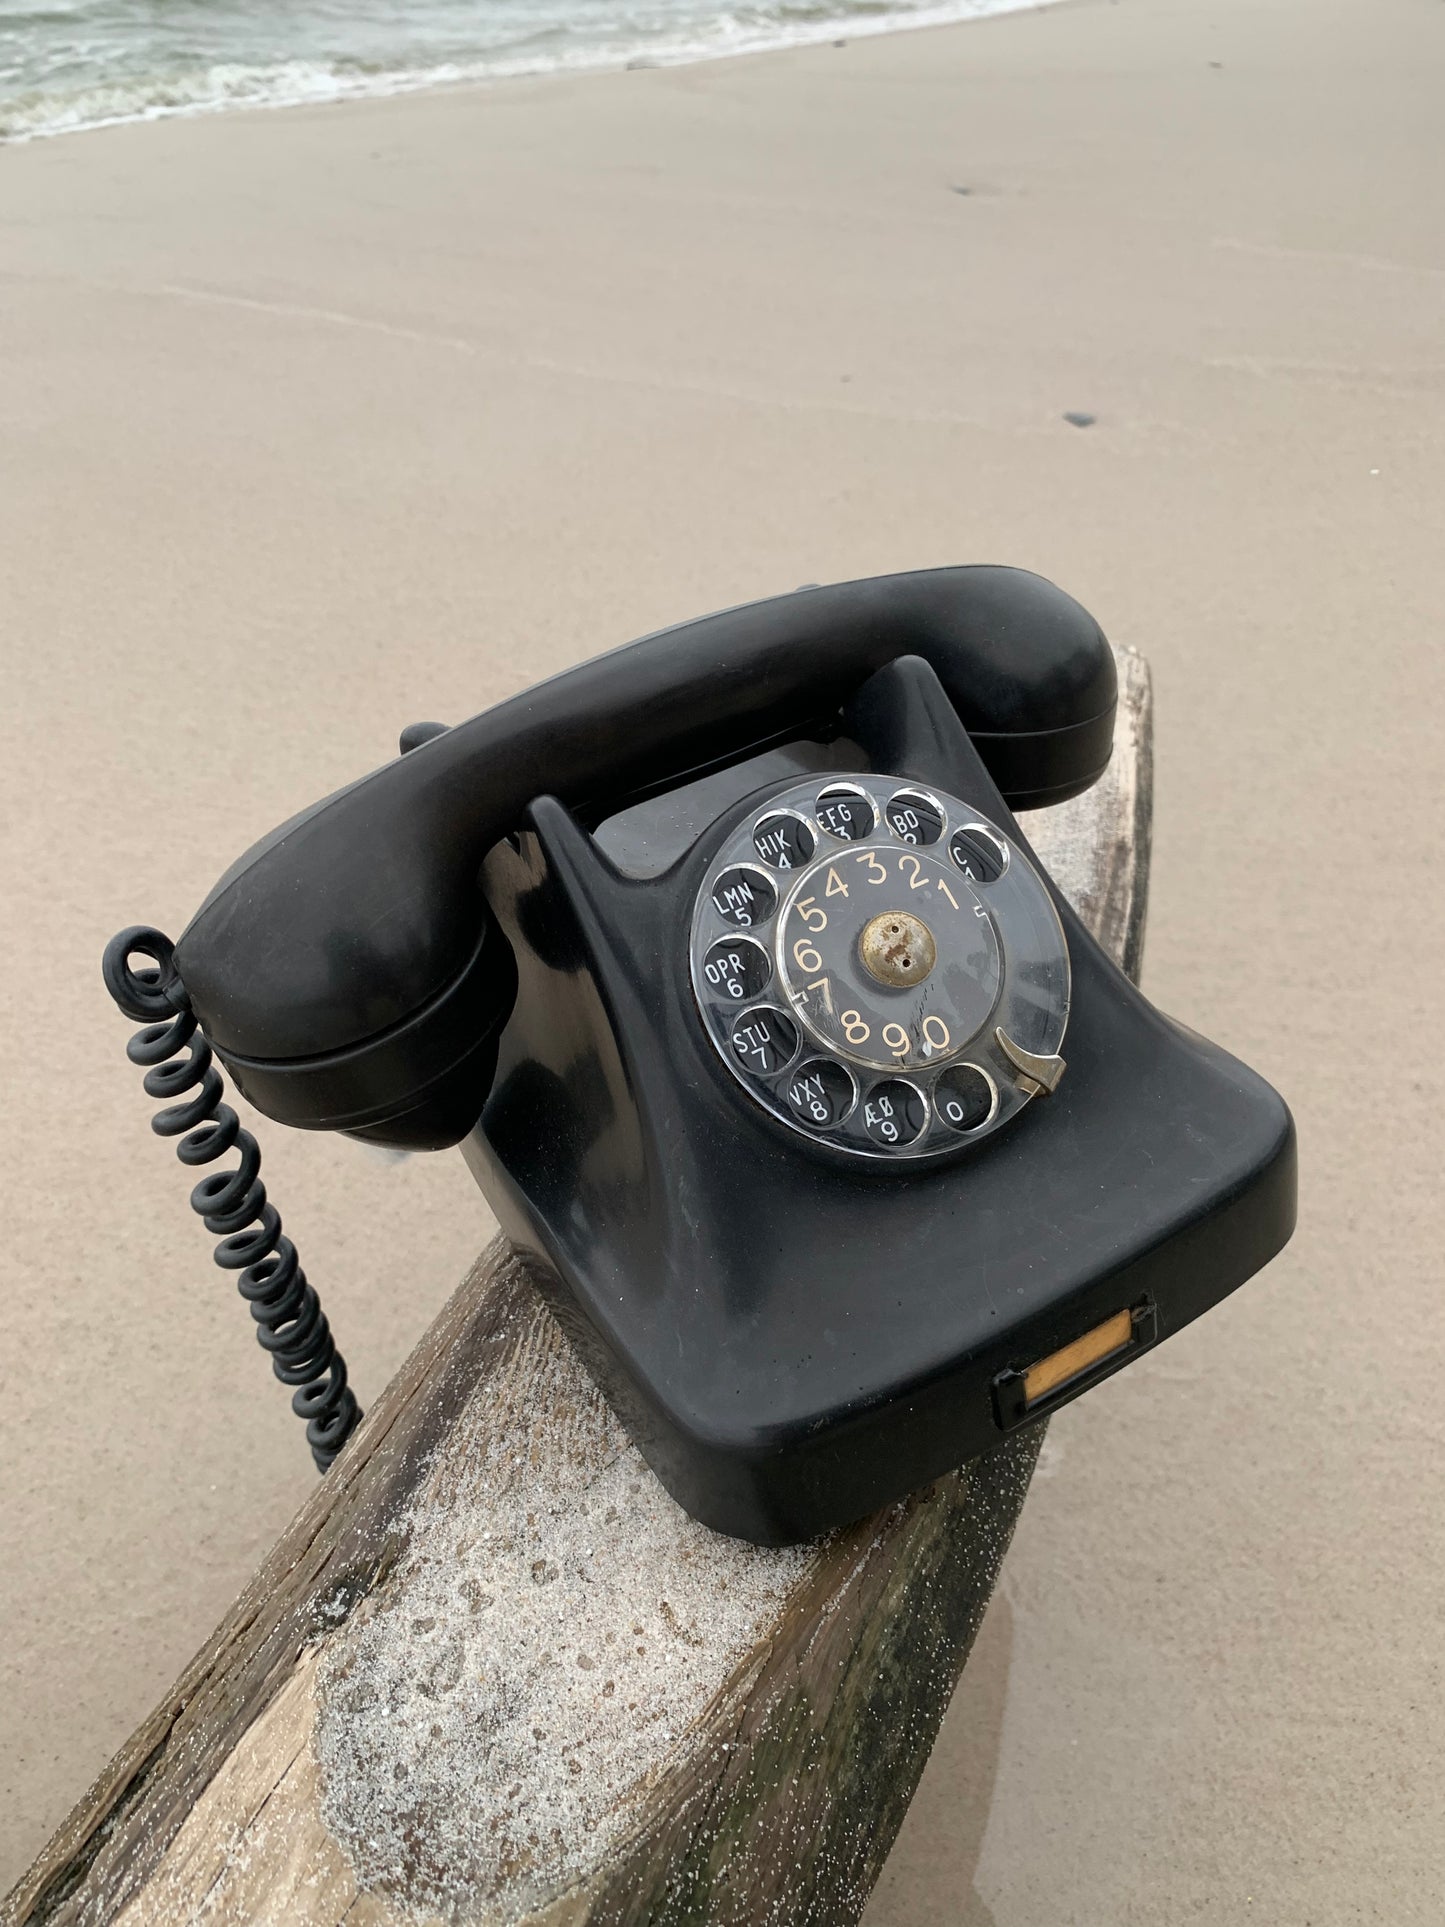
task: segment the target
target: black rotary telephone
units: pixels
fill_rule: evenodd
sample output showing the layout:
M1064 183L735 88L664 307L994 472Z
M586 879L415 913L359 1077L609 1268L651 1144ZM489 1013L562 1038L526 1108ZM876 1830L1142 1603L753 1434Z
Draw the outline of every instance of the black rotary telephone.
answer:
M1118 1369L1219 1300L1269 1260L1291 1234L1295 1201L1294 1129L1282 1099L1234 1058L1156 1012L1098 948L1032 854L1011 810L1062 801L1092 784L1109 760L1116 693L1112 656L1095 621L1060 590L1022 571L956 567L801 591L678 626L570 670L457 727L407 730L400 757L292 818L232 864L176 943L138 927L108 949L106 979L124 1010L149 1021L130 1046L186 1163L205 1165L235 1147L239 1168L202 1178L193 1194L327 1465L359 1416L324 1318L261 1184L255 1141L223 1102L215 1055L255 1107L281 1122L419 1150L459 1144L485 1195L659 1478L708 1525L762 1543L792 1542L857 1517L958 1464Z

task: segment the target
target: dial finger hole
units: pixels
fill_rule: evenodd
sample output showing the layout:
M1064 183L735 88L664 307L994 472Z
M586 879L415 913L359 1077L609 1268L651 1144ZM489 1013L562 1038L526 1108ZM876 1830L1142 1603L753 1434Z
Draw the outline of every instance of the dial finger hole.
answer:
M750 938L738 936L719 940L707 951L703 965L703 977L710 990L720 998L739 1003L756 998L766 987L772 975L772 961L762 946Z
M903 790L892 795L885 809L885 816L895 836L903 843L917 847L930 845L938 841L942 834L945 820L942 807L935 798L919 791Z
M949 849L955 863L970 882L977 884L992 883L1002 876L1008 864L1008 850L988 831L977 825L968 825L958 830L951 839Z
M871 834L877 823L876 808L871 797L859 787L852 785L832 785L819 792L814 807L814 815L820 827L830 835L842 841L856 841Z
M889 1079L874 1085L864 1098L861 1112L864 1131L872 1142L885 1148L899 1148L915 1141L923 1131L927 1117L927 1108L922 1093L913 1085L901 1079Z
M832 1059L814 1058L801 1065L792 1075L785 1088L785 1099L792 1114L802 1124L821 1130L830 1129L843 1121L853 1109L858 1094L851 1073L841 1064Z
M765 923L772 915L777 905L777 893L771 881L763 872L747 865L735 865L719 874L711 892L711 901L719 916L737 928L749 928Z
M998 1089L986 1072L971 1064L961 1064L950 1069L939 1078L934 1091L934 1106L943 1122L953 1131L966 1134L982 1128L993 1117L998 1105Z
M816 846L816 838L806 820L795 811L772 812L758 820L753 833L753 846L762 861L779 870L791 870L800 867L810 859Z
M731 1028L729 1040L737 1060L754 1077L770 1076L784 1069L798 1051L800 1034L792 1020L781 1011L772 1006L760 1006L741 1015Z

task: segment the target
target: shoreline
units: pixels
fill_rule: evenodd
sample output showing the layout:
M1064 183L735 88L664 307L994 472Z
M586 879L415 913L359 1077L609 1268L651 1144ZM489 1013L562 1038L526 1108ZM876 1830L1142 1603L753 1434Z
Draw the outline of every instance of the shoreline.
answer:
M452 61L430 68L388 68L352 81L338 68L320 86L285 92L280 78L316 64L294 60L254 69L259 90L268 74L276 78L276 93L157 102L127 111L6 132L6 117L30 97L0 98L0 150L129 126L318 107L497 88L510 82L704 66L801 49L875 39L896 34L975 25L1072 4L1075 0L985 0L981 11L977 0L943 0L898 14L830 15L802 29L759 34L740 43L711 46L697 40L677 44L641 42L617 53L547 61L481 56L464 70ZM178 86L191 75L134 82L135 91ZM56 99L61 102L113 90L99 81L94 88ZM216 74L224 62L194 73Z

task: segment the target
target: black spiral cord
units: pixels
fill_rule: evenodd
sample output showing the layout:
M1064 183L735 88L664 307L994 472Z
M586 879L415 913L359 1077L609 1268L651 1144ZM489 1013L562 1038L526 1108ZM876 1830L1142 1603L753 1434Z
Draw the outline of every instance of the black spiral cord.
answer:
M147 1096L167 1103L152 1119L152 1130L164 1137L180 1137L175 1154L187 1168L208 1165L235 1148L241 1161L235 1170L210 1173L194 1186L189 1201L218 1242L213 1259L223 1270L238 1271L237 1289L250 1306L259 1345L270 1355L275 1376L294 1390L291 1407L306 1424L306 1437L319 1472L328 1469L363 1416L326 1318L260 1176L259 1143L223 1098L225 1085L175 967L173 943L156 929L136 925L117 934L106 947L102 968L107 989L125 1016L145 1021L126 1046L129 1060L147 1070L142 1084ZM150 959L149 967L132 969L132 956ZM171 1101L194 1089L198 1094L184 1102Z

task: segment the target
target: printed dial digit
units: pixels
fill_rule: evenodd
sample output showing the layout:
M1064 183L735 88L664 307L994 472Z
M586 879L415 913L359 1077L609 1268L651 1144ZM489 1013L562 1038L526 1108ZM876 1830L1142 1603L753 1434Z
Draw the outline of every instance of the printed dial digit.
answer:
M791 1075L785 1087L786 1101L791 1112L804 1124L820 1130L831 1129L851 1112L856 1096L856 1089L852 1076L844 1066L833 1060L814 1058L800 1065Z
M805 820L792 812L777 812L765 816L758 821L753 834L753 847L762 861L780 870L798 869L811 858L817 841Z
M776 891L767 877L755 869L738 866L725 871L715 880L711 894L713 906L724 921L738 928L749 928L766 922L772 915L777 903Z
M861 1110L865 1132L872 1141L885 1147L893 1148L912 1143L922 1132L926 1119L926 1107L921 1094L913 1085L902 1080L893 1080L874 1085L863 1099Z
M757 997L766 986L772 974L771 960L761 945L750 939L741 937L722 939L708 950L703 966L703 975L710 988L719 995L736 1003Z
M930 1012L923 1019L921 1027L923 1055L936 1056L950 1051L952 1044L952 1036L946 1023L934 1012Z
M1006 851L991 834L974 825L958 830L950 841L950 851L961 872L973 883L986 884L994 882L1002 875L1006 865Z
M783 1069L796 1053L798 1046L798 1030L789 1018L776 1009L762 1007L749 1012L737 1020L731 1032L730 1041L738 1060L746 1070L755 1076L769 1075Z
M885 809L885 816L894 834L901 842L916 846L925 846L937 842L942 834L945 818L941 807L936 800L919 792L901 791L891 797Z
M945 1124L954 1131L965 1132L976 1130L991 1118L997 1097L995 1087L985 1073L973 1065L961 1064L950 1069L939 1079L934 1095L935 1108Z
M850 786L833 786L820 792L816 800L814 814L819 826L831 836L846 841L855 841L865 837L873 830L876 818L873 802L862 792Z

